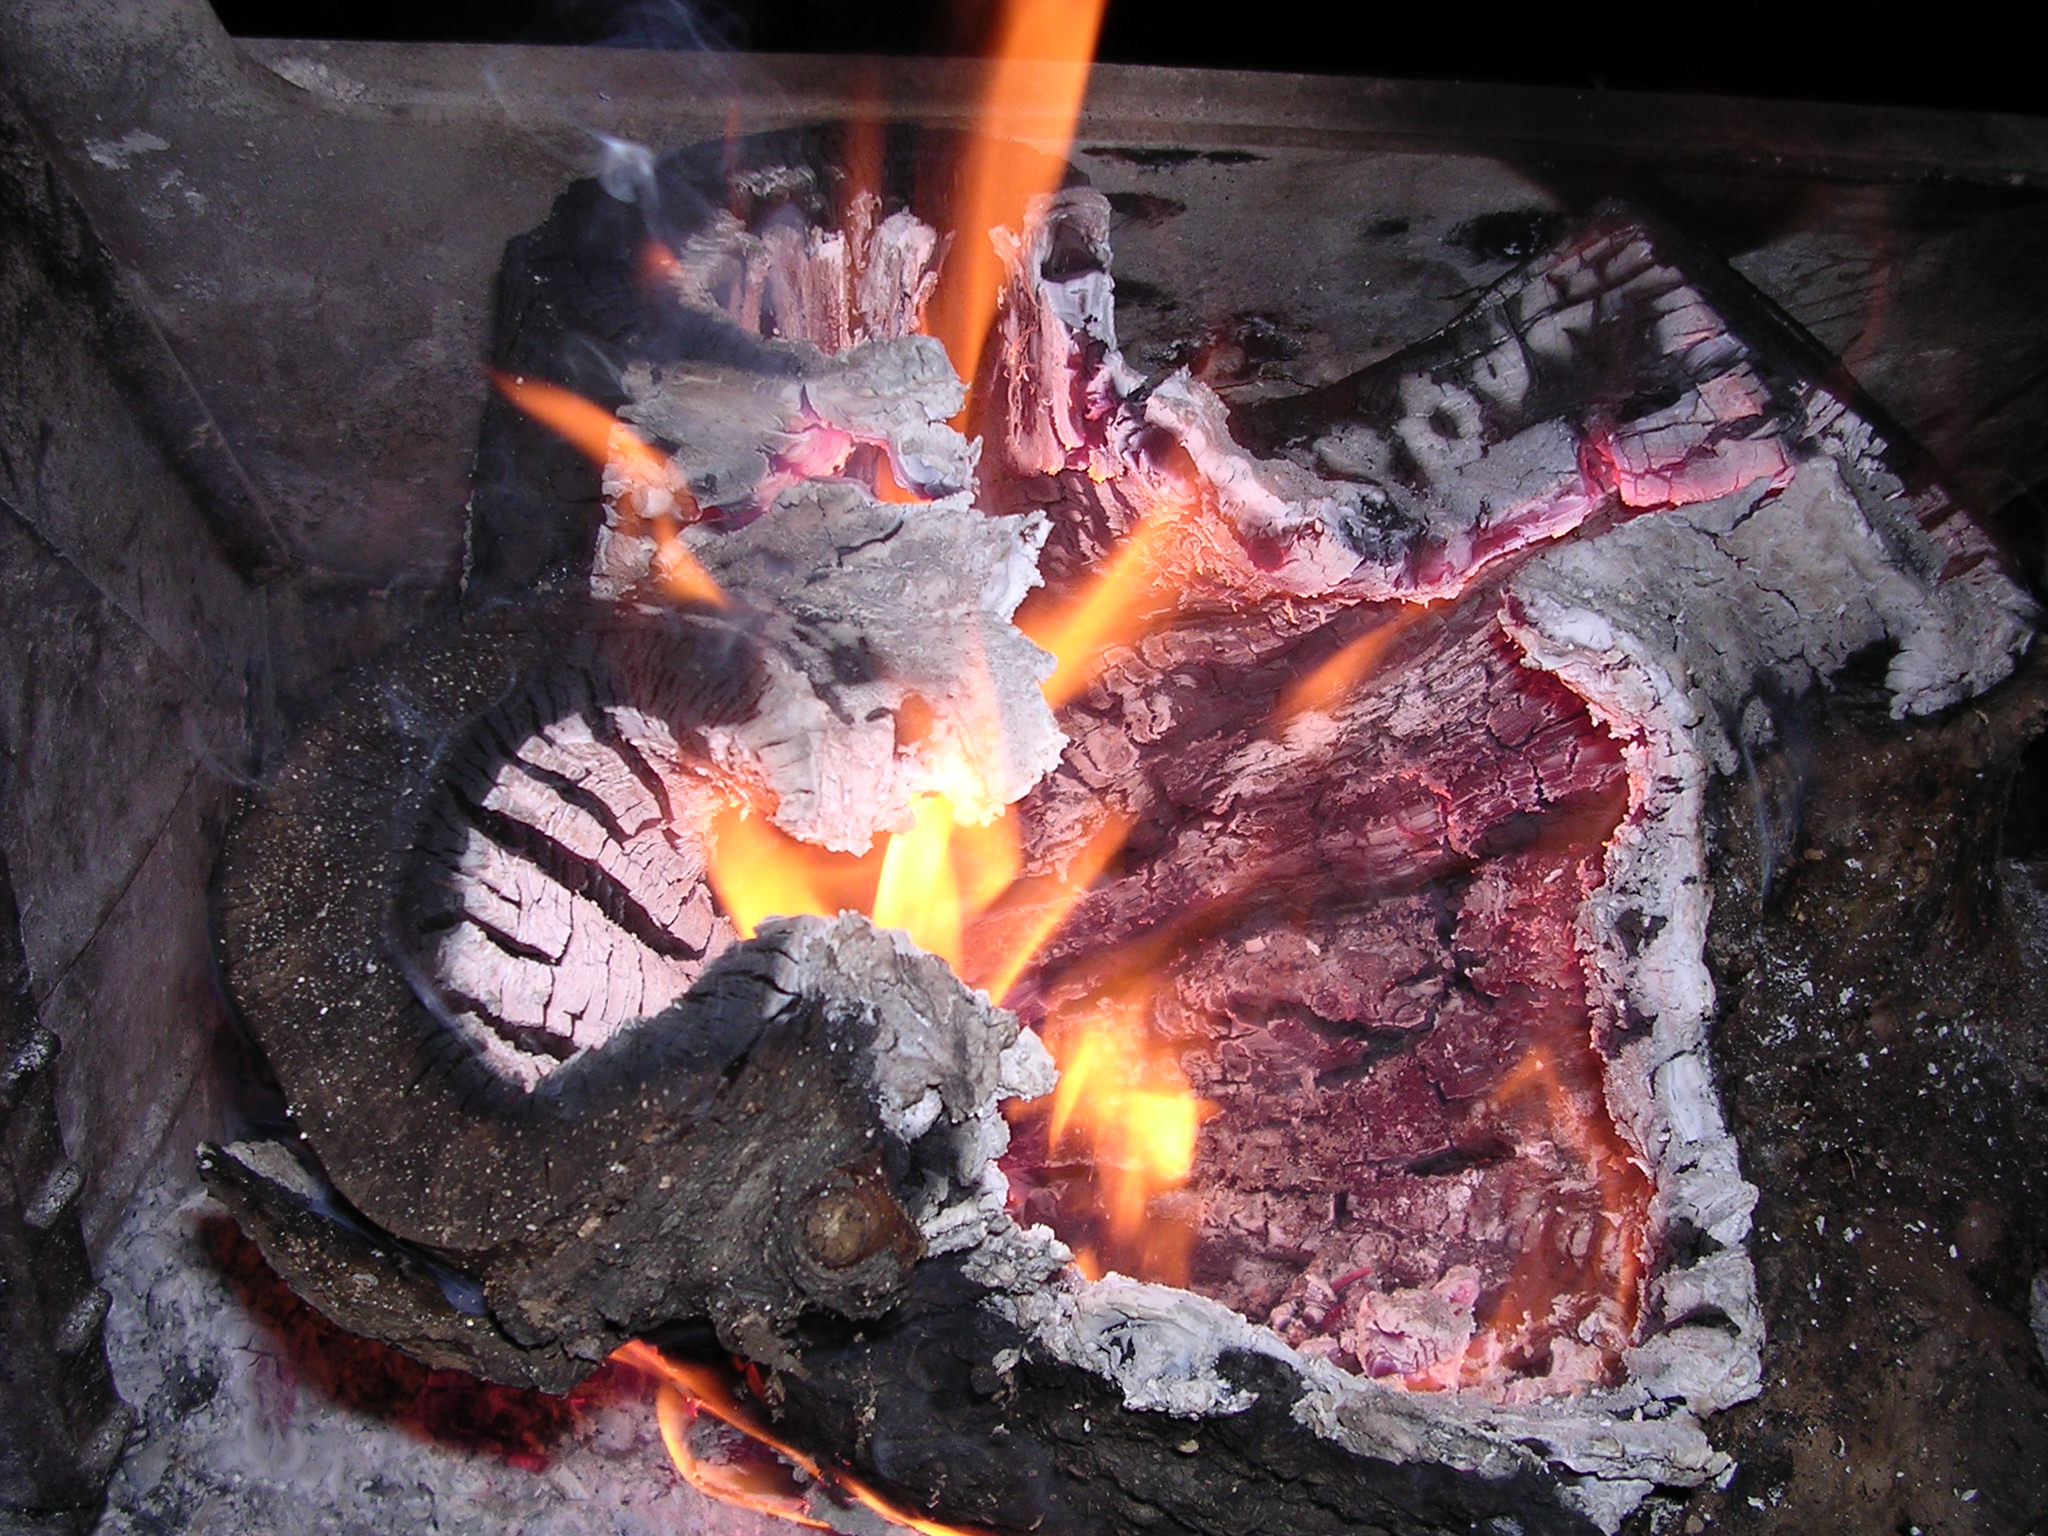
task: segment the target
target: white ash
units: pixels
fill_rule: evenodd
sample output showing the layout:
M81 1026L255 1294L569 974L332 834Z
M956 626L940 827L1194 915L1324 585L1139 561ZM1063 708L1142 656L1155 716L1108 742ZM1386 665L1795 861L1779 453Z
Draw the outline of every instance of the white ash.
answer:
M935 231L904 209L881 218L879 198L864 192L849 200L842 230L778 223L756 234L728 211L719 211L663 265L665 279L681 304L723 316L756 335L802 341L831 353L866 340L898 338L916 333L936 283L943 244Z
M1662 1271L1649 1291L1647 1341L1628 1354L1631 1382L1706 1414L1759 1390L1762 1316L1744 1244L1755 1199L1713 1091L1708 1040L1715 998L1703 955L1712 895L1704 848L1704 799L1710 771L1731 772L1740 760L1729 722L1764 718L1752 708L1763 689L1802 694L1827 681L1861 648L1885 639L1900 646L1891 670L1894 714L1922 713L1973 693L2006 674L2026 640L2026 597L1987 561L1967 570L1969 580L1943 585L1940 572L1982 536L1958 519L1932 531L1900 512L1882 529L1849 482L1880 483L1868 428L1834 435L1827 446L1856 457L1806 453L1783 480L1758 480L1726 496L1668 510L1538 555L1510 583L1502 622L1530 662L1566 681L1623 745L1632 803L1608 850L1606 879L1585 908L1582 944L1600 982L1591 992L1619 1043L1605 1075L1611 1112L1651 1169L1659 1228L1705 1233L1722 1251Z
M2031 641L2039 615L2030 597L2008 576L1989 536L1936 489L1909 490L1882 460L1886 445L1871 424L1820 392L1808 390L1808 436L1817 449L1831 458L1866 520L1868 534L1912 580L1911 590L1894 594L1885 616L1888 634L1900 644L1887 673L1894 718L1930 713L1989 689L2007 676Z
M840 472L855 444L886 449L898 481L935 497L969 489L976 455L973 446L947 423L963 404L964 389L936 339L916 336L865 342L832 356L807 346L781 346L788 371L772 373L705 363L631 365L621 377L628 399L619 416L671 451L676 485L702 507L746 509L770 504L777 492L803 480ZM628 483L615 470L605 489L614 502ZM631 560L628 551L599 560L599 571ZM673 510L656 500L642 515ZM615 515L608 526L613 538L621 537Z
M1210 536L1210 561L1222 569L1233 569L1238 581L1295 596L1316 596L1353 583L1361 599L1409 598L1423 602L1465 590L1478 569L1458 566L1428 587L1401 580L1402 569L1376 569L1361 559L1347 530L1371 522L1387 500L1377 486L1324 479L1286 459L1256 459L1238 447L1229 430L1229 409L1216 392L1183 369L1160 382L1145 402L1145 420L1175 435L1202 476L1208 504L1227 519L1228 537ZM1238 539L1284 539L1289 550L1284 563L1251 576ZM1592 511L1592 498L1564 498L1542 525L1550 533L1574 526ZM1177 512L1181 501L1166 488L1146 498L1170 514Z
M139 1412L138 1434L114 1475L97 1536L157 1536L166 1530L224 1536L393 1536L511 1530L534 1536L775 1536L783 1525L700 1494L676 1475L659 1440L650 1390L620 1388L590 1400L533 1471L489 1453L433 1441L400 1423L332 1399L295 1365L289 1348L208 1257L199 1224L224 1219L202 1196L167 1181L144 1191L124 1219L100 1268L100 1279L112 1296L106 1340L119 1391Z
M1035 555L1045 529L1037 517L986 517L960 496L928 504L882 504L848 481L820 481L785 493L771 512L734 532L694 534L691 545L715 581L749 612L766 651L769 681L758 712L746 722L709 735L721 765L772 792L774 823L793 835L828 848L861 853L879 831L907 827L913 796L943 791L963 821L984 822L1022 795L1055 764L1065 744L1039 687L1053 662L1009 622L1036 577Z
M993 349L1001 364L994 373L996 426L1008 463L1025 474L1050 475L1067 468L1079 468L1104 481L1129 471L1115 417L1104 411L1135 391L1142 379L1126 365L1117 347L1108 241L1110 210L1106 197L1092 189L1076 188L1031 200L1024 233L999 228L991 237L1006 273L1003 300L996 319ZM1056 234L1087 261L1063 263L1058 278L1046 276ZM1111 436L1104 438L1099 420L1111 421ZM1087 358L1099 360L1090 372Z
M529 1088L568 1058L605 1045L622 1026L665 1009L737 935L714 905L704 879L710 822L720 798L701 767L687 764L666 726L636 710L614 707L606 712L613 739L600 742L580 712L552 722L517 744L480 801L491 820L467 824L447 882L457 901L452 922L433 945L425 978L445 1017L496 1073ZM603 875L645 916L646 934L632 932L581 883L566 883L502 837L524 828ZM640 771L660 775L665 804L627 763L622 752L633 751ZM656 948L649 933L673 940Z
M948 794L961 821L987 821L1049 771L1065 744L1039 689L1052 664L1009 620L1037 577L1042 517L985 517L967 499L977 450L948 425L965 395L940 343L926 336L867 338L830 357L808 342L778 342L792 363L786 376L694 367L628 370L625 418L677 448L670 491L648 490L623 463L606 468L606 517L593 558L592 593L610 601L658 605L659 519L692 552L765 643L770 681L757 717L714 738L723 764L766 794L774 823L790 834L838 851L864 852L878 832L907 827L911 800L928 791ZM885 447L896 479L934 500L888 503L846 472L858 444ZM751 520L678 526L685 489L704 505L751 509Z
M790 991L825 989L857 1000L865 1032L858 1047L864 1052L868 1087L882 1130L903 1149L914 1149L918 1171L900 1195L934 1253L968 1247L993 1230L987 1213L1004 1211L1008 1185L996 1161L1009 1146L1010 1134L999 1105L1009 1098L1035 1098L1051 1090L1058 1073L1038 1036L1021 1027L1015 1015L960 985L943 962L919 949L902 932L878 928L864 917L848 913L833 920L811 917L775 920L762 928L781 956L776 983ZM819 982L838 977L867 978L864 984Z

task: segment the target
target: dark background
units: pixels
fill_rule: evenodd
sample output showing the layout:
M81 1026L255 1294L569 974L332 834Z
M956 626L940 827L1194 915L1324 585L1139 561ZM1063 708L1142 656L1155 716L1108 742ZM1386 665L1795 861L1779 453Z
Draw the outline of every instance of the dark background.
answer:
M1860 0L1761 5L1752 0L1655 0L1630 7L1538 0L1464 6L1453 0L1398 4L1293 0L1110 0L1099 57L1111 61L1398 78L1539 84L1581 89L1632 89L2041 114L2048 111L2041 49L2018 32L2008 10L1996 19L1961 6L1876 6ZM228 30L246 36L719 48L836 54L971 54L980 50L993 0L447 0L213 0Z

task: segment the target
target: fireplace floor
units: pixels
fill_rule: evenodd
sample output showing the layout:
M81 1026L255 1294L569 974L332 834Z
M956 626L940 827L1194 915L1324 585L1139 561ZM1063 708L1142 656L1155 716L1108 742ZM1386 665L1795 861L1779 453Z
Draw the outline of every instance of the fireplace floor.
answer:
M340 1332L293 1297L213 1203L173 1177L142 1193L106 1254L99 1278L112 1296L107 1338L120 1393L138 1411L139 1437L113 1478L99 1536L385 1536L511 1530L542 1536L760 1536L761 1518L710 1499L678 1479L663 1450L653 1409L653 1384L622 1367L608 1370L566 1401L490 1387L454 1373L431 1373L383 1347Z
M1724 848L1709 957L1723 1001L1715 1039L1724 1106L1761 1194L1752 1249L1770 1331L1763 1396L1726 1414L1719 1441L1739 1460L1733 1481L1690 1502L1683 1530L2033 1531L2048 1514L2048 1421L2042 1417L2043 1349L2028 1321L2041 1249L2040 1211L2048 1078L2048 913L2039 829L2019 825L2040 797L2039 764L2015 791L2001 888L1958 875L1998 835L2003 796L1979 808L1936 787L1957 763L2010 773L2009 743L2037 737L2048 711L2048 670L2038 655L1981 709L1903 731L1843 717L1814 722L1826 750L1787 748L1723 801L1718 829ZM1801 794L1796 833L1776 847L1766 896L1755 828L1785 810Z

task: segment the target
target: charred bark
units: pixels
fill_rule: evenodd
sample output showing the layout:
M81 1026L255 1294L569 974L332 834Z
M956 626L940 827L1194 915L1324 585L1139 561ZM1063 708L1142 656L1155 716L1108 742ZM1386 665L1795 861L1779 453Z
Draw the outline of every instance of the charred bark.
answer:
M474 763L531 724L623 703L683 741L745 708L758 681L745 639L717 623L687 616L595 633L558 660L560 612L514 627L416 637L399 664L349 690L304 741L301 754L240 829L220 883L224 963L317 1167L346 1197L337 1205L283 1147L209 1152L206 1166L221 1194L253 1223L273 1260L343 1322L388 1309L426 1358L513 1382L566 1389L621 1342L679 1317L712 1316L731 1347L777 1356L774 1340L807 1305L870 1316L895 1294L919 1246L888 1189L917 1170L909 1144L885 1174L865 1082L871 1052L854 1048L894 1006L944 1021L968 1005L936 962L849 942L826 956L802 937L732 948L703 967L682 1004L664 998L604 1050L586 1049L531 1091L494 1067L459 1022L415 946L442 914L435 841ZM865 1226L858 1254L819 1253L811 1212L852 1202ZM368 1300L370 1256L397 1263L406 1278Z

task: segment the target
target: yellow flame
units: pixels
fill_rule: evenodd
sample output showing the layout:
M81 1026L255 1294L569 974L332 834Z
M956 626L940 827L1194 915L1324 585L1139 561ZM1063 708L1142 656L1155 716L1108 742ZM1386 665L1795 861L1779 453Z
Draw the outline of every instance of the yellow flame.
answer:
M1002 286L1002 268L988 235L1001 226L1021 227L1031 199L1057 190L1080 111L1102 17L1105 0L1008 0L997 23L982 102L956 177L961 191L953 220L954 236L944 280L931 306L931 332L943 342L962 379L972 388ZM1046 147L1037 151L1016 141L1017 134L1029 134Z
M959 969L964 899L951 854L955 826L952 802L942 794L922 796L913 808L914 822L909 831L893 835L887 845L874 897L872 918L880 927L904 929L919 946Z
M1147 1030L1148 991L1136 985L1076 1015L1060 1015L1046 1029L1061 1074L1046 1125L1048 1149L1056 1154L1072 1138L1083 1139L1098 1184L1101 1212L1119 1252L1134 1253L1146 1277L1184 1284L1185 1275L1170 1270L1185 1261L1184 1250L1170 1260L1146 1240L1152 1233L1151 1207L1155 1197L1184 1187L1193 1170L1201 1125L1216 1110L1195 1094L1174 1053Z
M751 807L733 807L714 819L706 874L715 895L741 938L752 938L767 917L808 915L833 916L842 910L865 910L871 879L865 861L831 853L782 833Z
M514 407L565 439L588 458L625 480L626 492L615 500L624 532L632 536L644 530L655 542L655 573L668 594L679 600L725 607L727 598L678 535L681 521L695 522L702 514L668 457L600 406L554 383L486 370L494 385ZM676 509L651 515L645 509L656 503Z

